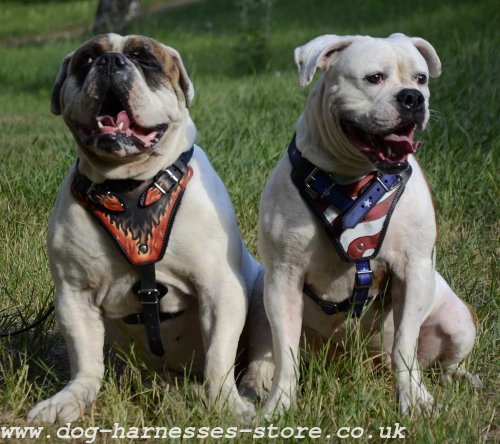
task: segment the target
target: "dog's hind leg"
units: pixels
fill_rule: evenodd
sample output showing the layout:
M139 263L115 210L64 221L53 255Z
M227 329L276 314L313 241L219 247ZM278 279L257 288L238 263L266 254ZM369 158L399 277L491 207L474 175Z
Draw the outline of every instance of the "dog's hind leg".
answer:
M454 379L468 379L474 387L482 387L481 380L475 375L459 367L459 365L471 351L475 342L477 318L472 308L457 296L440 274L436 271L436 302L435 307L421 328L419 340L419 360L425 367L437 363L443 370L443 381L450 381Z

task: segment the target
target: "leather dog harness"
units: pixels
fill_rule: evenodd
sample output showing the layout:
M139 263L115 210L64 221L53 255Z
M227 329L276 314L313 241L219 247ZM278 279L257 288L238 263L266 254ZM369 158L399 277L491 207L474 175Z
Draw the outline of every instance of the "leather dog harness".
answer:
M322 225L340 257L343 261L355 263L356 271L353 293L351 297L339 303L325 301L316 295L306 283L304 289L305 294L318 304L324 313L331 315L343 312L351 312L356 317L360 316L364 307L370 302L369 291L373 281L370 260L376 257L381 247L394 209L412 172L410 165L400 174L382 174L374 171L355 182L343 185L335 183L331 174L320 169L303 157L297 148L294 135L287 151L292 165L291 178L304 200L317 218L321 221Z
M155 355L163 356L164 352L160 334L160 321L175 318L183 312L159 313L159 301L169 290L155 279L155 263L161 260L165 253L177 210L181 202L184 191L193 173L192 168L188 164L192 156L194 147L184 153L170 166L159 171L153 179L146 181L139 181L130 179L120 180L107 180L101 183L94 183L79 171L77 166L71 188L72 193L82 206L90 212L111 237L128 262L138 270L141 279L131 288L140 300L143 312L127 316L122 320L128 324L144 323L150 349Z

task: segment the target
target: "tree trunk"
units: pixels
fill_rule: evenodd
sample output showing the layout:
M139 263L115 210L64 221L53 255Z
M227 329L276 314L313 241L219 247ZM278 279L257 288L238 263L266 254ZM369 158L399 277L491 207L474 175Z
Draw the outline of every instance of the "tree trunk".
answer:
M121 32L127 23L139 15L140 9L140 0L99 0L98 8L94 22L93 29L94 33L115 32Z

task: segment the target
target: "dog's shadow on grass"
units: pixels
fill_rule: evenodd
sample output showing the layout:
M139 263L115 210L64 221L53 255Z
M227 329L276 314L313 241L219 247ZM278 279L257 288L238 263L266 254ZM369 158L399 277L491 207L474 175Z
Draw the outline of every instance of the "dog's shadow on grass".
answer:
M53 320L48 322L41 326L22 334L2 339L2 346L0 352L0 386L10 385L17 386L26 386L30 388L30 393L42 388L45 393L55 391L71 378L70 373L69 359L65 343L61 333L54 329L53 325L47 329L47 324L53 324Z

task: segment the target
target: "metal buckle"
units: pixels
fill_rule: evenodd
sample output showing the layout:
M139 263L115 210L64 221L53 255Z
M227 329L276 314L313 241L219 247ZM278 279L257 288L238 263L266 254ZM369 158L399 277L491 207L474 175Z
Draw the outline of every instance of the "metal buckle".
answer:
M93 182L92 182L86 192L86 195L89 200L95 204L100 206L104 206L102 201L100 198L96 197L95 192L99 191L99 195L110 195L111 193L107 187L107 186L101 184L97 184ZM102 189L101 190L97 190L97 186L98 186Z
M401 180L401 178L400 176L396 176L399 178L392 184L393 185L389 188L384 184L380 178L380 175L378 175L377 174L376 179L386 192L388 192L392 190L398 186Z
M155 180L153 183L153 186L157 188L162 194L167 194L167 193Z
M310 184L311 181L315 181L317 179L313 176L318 172L319 168L315 167L307 177L304 182L305 186L305 190L312 198L316 198L318 196L318 192L312 189L311 185Z
M380 176L377 175L376 179L379 183L385 190L387 192L388 192L391 190L381 181Z
M139 296L141 304L158 304L158 297L160 293L159 289L154 288L156 289L140 289L137 291L137 295Z
M355 284L355 288L358 289L365 289L371 287L371 286L373 282L373 274L372 270L358 270L360 271L356 271ZM370 276L368 284L362 284L361 280L363 275L368 275Z
M176 175L175 175L173 171L170 170L170 167L164 170L167 174L171 180L173 180L175 184L178 184L182 178L182 171L180 171L181 175L179 179ZM177 169L174 164L173 167Z
M86 193L87 198L94 203L99 204L100 204L99 200L95 198L94 193L96 189L96 185L93 181L87 190Z
M180 172L180 177L177 177L175 173L169 169L172 167L161 170L156 176L153 182L153 186L154 186L163 194L168 194L174 187L178 185L181 180L183 176L183 172L173 165L172 166ZM166 174L173 183L167 191L159 185L158 181L163 174Z

